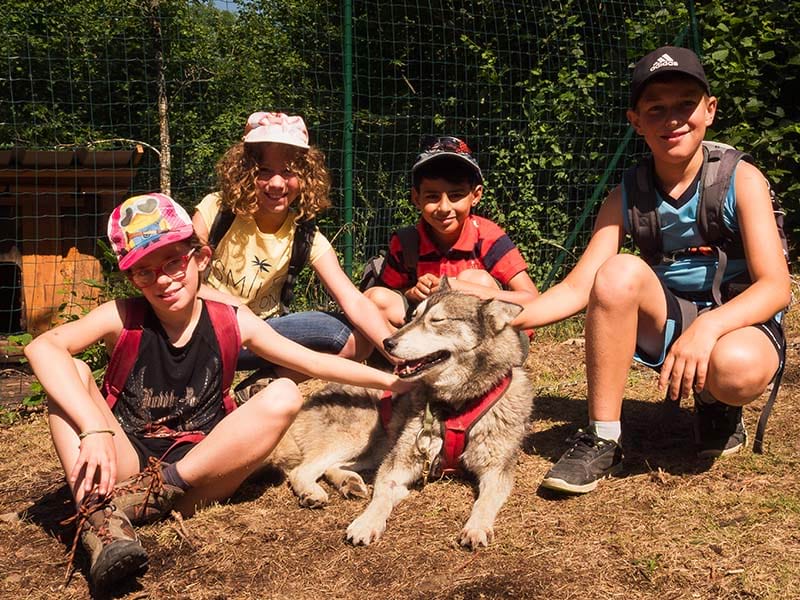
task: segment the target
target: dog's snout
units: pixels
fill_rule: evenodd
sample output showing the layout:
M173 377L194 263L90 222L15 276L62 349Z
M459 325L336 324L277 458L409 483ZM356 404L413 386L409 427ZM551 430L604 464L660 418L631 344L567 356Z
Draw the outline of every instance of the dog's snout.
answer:
M393 340L395 339L390 337L383 340L383 344L384 348L387 352L390 352L396 348L397 344L396 340Z

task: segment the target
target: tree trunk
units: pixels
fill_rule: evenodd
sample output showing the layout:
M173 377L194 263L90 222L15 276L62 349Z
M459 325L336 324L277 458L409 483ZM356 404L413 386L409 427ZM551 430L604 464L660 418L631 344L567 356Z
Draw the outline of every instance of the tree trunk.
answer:
M163 50L163 39L159 11L160 0L150 0L150 17L155 47L155 57L157 69L157 101L160 137L160 187L162 193L171 196L171 160L169 127L168 104L165 69Z

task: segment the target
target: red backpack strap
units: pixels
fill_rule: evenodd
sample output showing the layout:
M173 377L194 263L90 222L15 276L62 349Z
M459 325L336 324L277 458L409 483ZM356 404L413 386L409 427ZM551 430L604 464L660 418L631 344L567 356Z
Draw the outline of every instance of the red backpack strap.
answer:
M142 327L144 319L146 306L144 298L131 298L118 301L118 306L124 306L125 314L123 328L112 353L105 375L102 390L109 408L113 408L119 396L138 357L138 351L142 335Z
M241 338L235 308L231 305L209 300L204 300L219 347L222 365L222 390L223 402L226 412L229 413L237 407L230 393L231 387L235 373L238 357L241 346Z

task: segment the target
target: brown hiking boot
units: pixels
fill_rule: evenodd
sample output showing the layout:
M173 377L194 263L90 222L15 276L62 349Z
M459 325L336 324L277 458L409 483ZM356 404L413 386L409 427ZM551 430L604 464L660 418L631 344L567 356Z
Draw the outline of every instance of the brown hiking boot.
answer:
M167 515L175 504L184 494L182 488L164 483L162 471L162 463L156 459L151 457L148 466L136 475L116 485L113 492L115 506L124 513L131 523L139 525L153 522Z
M77 528L67 567L67 578L70 574L78 539L80 539L90 558L89 580L96 590L106 590L119 581L145 570L148 562L147 554L138 539L129 520L108 498L93 493L83 499L73 520L77 521Z

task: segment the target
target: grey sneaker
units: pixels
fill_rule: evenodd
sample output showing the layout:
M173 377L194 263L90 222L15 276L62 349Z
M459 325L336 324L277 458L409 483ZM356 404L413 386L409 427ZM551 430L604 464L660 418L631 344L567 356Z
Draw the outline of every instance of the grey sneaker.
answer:
M581 429L566 441L572 445L547 473L541 484L545 488L561 492L572 493L586 493L595 489L598 481L615 473L621 469L623 456L621 446L613 441L600 438L590 431Z
M68 564L68 576L71 570L78 539L79 538L90 557L90 566L89 579L94 589L100 591L108 590L117 582L144 571L147 567L148 557L127 517L112 501L95 493L84 498L74 518L77 523L77 529Z
M747 433L744 425L742 407L728 405L718 401L704 402L696 394L694 398L695 404L695 437L698 449L697 454L699 458L715 458L732 454L738 452L747 442Z

